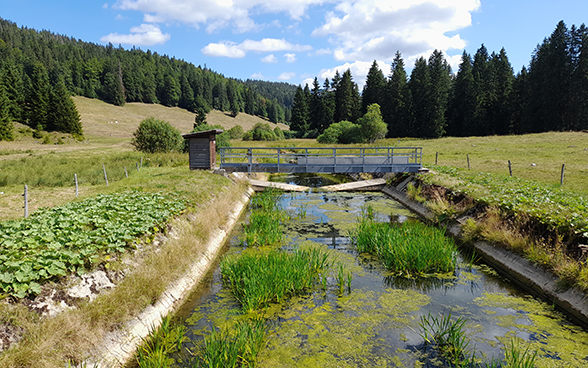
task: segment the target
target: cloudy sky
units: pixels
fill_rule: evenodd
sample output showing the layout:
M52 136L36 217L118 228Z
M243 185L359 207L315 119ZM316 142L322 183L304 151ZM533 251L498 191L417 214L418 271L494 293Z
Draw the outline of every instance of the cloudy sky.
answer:
M389 74L391 62L397 50L401 52L409 70L418 56L428 57L434 49L442 50L456 71L463 50L473 55L483 42L490 52L505 48L515 72L529 63L534 47L551 33L561 19L570 27L588 21L588 0L409 0L115 0L111 1L81 0L0 0L0 17L29 28L43 29L95 43L121 45L127 49L134 46L207 67L228 77L258 79L303 84L317 76L321 82L335 72L350 69L355 80L361 87L372 61L376 60L385 74Z

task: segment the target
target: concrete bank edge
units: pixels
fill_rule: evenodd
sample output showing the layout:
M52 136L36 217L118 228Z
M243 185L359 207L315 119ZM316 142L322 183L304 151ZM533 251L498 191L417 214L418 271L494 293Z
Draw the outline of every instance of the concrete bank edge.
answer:
M86 361L83 366L102 368L114 368L123 367L132 358L143 339L147 337L153 329L159 327L164 317L171 313L175 312L204 277L221 250L228 236L240 217L254 191L250 186L247 191L240 199L229 213L228 220L225 224L226 230L219 229L217 233L209 239L205 246L205 250L200 258L190 266L189 271L182 277L169 285L168 289L163 292L155 304L147 307L135 318L127 322L123 328L108 335L96 361Z
M523 289L555 305L562 310L576 323L588 329L588 294L573 288L562 290L557 283L558 279L552 275L536 266L526 259L506 249L497 247L482 241L478 241L471 245L482 259ZM411 199L404 193L391 186L386 186L381 190L426 220L432 220L435 216L431 211L421 204ZM456 239L461 241L461 224L453 224L447 228L448 234Z

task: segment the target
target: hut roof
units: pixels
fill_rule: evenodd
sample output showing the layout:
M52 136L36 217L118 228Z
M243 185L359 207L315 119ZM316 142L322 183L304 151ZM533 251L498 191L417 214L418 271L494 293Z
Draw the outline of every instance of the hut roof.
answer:
M224 131L220 129L213 129L211 130L203 131L185 134L181 136L186 139L191 138L196 138L207 137L211 135L217 135L223 133Z

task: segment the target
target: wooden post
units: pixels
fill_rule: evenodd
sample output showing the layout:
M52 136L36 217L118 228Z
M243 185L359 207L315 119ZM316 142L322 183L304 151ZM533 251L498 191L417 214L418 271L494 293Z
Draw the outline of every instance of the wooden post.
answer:
M79 192L78 187L78 181L77 174L74 174L75 190L76 197L78 197Z
M439 152L436 152L435 163L436 166L438 162L438 158Z
M141 169L142 168L143 162L143 157L141 157L140 164Z
M512 171L511 162L512 161L508 160L509 173L512 178Z
M561 176L560 185L563 186L564 180L565 164L562 164L561 172Z
M106 186L108 186L108 182L107 175L105 168L105 164L103 162L104 179L105 177Z
M469 154L467 154L467 158L468 170L470 170L470 163Z
M136 162L136 168L138 172L139 170L139 164L140 163Z
M24 201L24 217L27 218L29 213L28 212L28 187L25 183L24 188L24 195L23 193Z
M128 178L128 174L126 166L124 166L124 170L125 172L126 178Z

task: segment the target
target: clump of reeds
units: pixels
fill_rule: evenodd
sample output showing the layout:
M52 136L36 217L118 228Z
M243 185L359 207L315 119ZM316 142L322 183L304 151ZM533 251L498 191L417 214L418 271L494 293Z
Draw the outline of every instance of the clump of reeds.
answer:
M273 251L265 253L245 253L238 257L232 256L225 257L221 262L221 269L223 281L230 286L232 292L243 308L244 312L250 312L264 307L273 302L281 302L291 296L300 294L311 288L314 284L320 282L322 276L331 265L328 253L318 248L310 248L302 250L296 250L292 253L281 251Z
M143 343L138 348L136 356L136 360L139 368L161 368L170 367L175 364L175 360L169 356L181 350L182 343L185 339L186 326L182 325L174 325L170 323L170 317L164 318L160 327L154 330L147 338L143 339Z
M202 367L210 367L226 368L237 367L253 367L260 351L264 348L267 341L268 329L265 321L261 318L246 320L238 323L233 330L218 330L214 327L209 335L205 337L202 345L196 359L192 364L193 368Z
M370 253L378 256L387 268L395 272L399 275L408 276L436 273L446 273L454 270L456 263L457 248L451 239L446 237L444 231L434 227L430 227L420 222L410 221L400 224L392 224L374 221L373 209L369 206L362 211L357 228L351 232L351 237L359 253Z
M422 331L421 336L427 345L434 345L439 351L441 356L449 360L455 366L459 366L461 362L466 361L467 349L469 344L469 340L465 334L464 327L466 320L459 316L456 320L451 320L451 311L442 315L438 318L429 314L421 317L420 324Z
M244 232L244 240L248 246L262 245L272 245L281 241L283 236L282 222L287 218L287 213L283 209L279 203L280 197L282 193L278 190L273 188L269 188L257 194L252 198L251 205L251 211L248 224L243 224Z
M421 328L420 334L423 339L426 346L430 346L437 350L440 356L444 358L451 367L474 367L497 368L501 367L518 368L531 368L535 366L535 360L537 355L537 351L530 351L528 346L524 351L516 338L511 340L509 346L505 347L504 359L492 359L489 363L481 362L476 358L476 351L468 352L468 348L470 341L465 332L465 324L468 320L461 317L452 320L451 315L451 310L449 312L438 317L432 316L430 313L426 316L422 316L419 324Z

